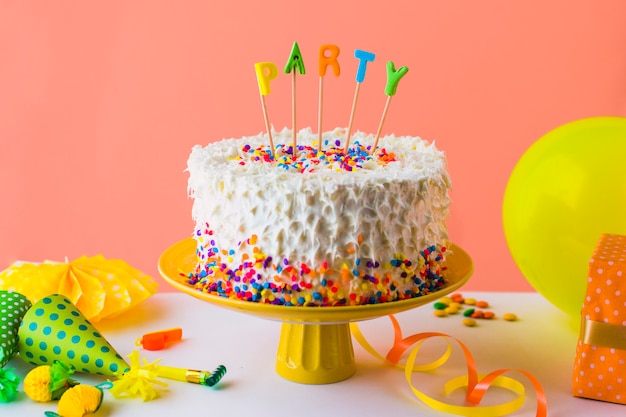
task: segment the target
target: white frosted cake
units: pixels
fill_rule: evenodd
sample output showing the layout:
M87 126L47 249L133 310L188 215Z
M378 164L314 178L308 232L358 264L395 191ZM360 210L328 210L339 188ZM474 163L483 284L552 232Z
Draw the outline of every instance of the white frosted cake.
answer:
M201 291L245 301L297 306L324 306L357 305L396 301L420 296L435 291L445 283L445 255L448 238L446 224L450 202L448 191L450 184L444 153L436 149L435 145L417 137L382 136L372 156L369 151L375 136L357 132L352 135L348 152L344 154L345 128L323 133L322 150L318 150L318 135L307 128L297 133L297 151L294 159L292 131L286 129L273 134L274 152L270 149L268 134L218 141L205 147L195 145L188 160L188 191L193 200L192 216L195 223L194 237L197 243L197 268L188 275L189 283Z

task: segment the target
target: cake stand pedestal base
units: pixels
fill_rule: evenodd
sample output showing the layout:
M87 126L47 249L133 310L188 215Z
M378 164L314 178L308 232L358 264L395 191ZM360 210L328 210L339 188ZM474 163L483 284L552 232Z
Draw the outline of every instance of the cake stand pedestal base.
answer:
M280 376L290 381L305 384L327 384L342 381L352 376L356 370L351 334L348 323L330 324L319 324L284 322L282 325L277 355L276 370Z

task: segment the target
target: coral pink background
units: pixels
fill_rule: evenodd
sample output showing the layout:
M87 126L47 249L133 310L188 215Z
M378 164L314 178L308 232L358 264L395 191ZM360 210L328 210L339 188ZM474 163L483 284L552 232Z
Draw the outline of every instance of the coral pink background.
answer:
M163 249L192 233L191 203L186 194L186 160L192 145L264 131L264 127L253 63L272 60L282 70L294 39L300 46L308 74L298 79L298 126L316 125L317 87L317 50L322 43L336 43L341 49L342 76L326 78L325 127L347 126L357 65L354 48L377 53L361 88L354 129L375 131L384 105L385 61L411 68L400 83L384 127L384 133L420 135L446 152L453 181L453 207L449 225L451 239L469 252L475 263L475 274L466 289L523 291L532 289L516 267L506 245L501 220L502 199L508 177L523 152L543 134L569 121L594 116L626 116L626 2L620 0L424 1L365 2L361 1L188 1L24 2L0 0L0 270L17 260L71 259L83 254L125 259L132 265L158 278L156 263ZM278 128L291 125L290 78L283 74L272 83L272 94L266 98L271 122Z

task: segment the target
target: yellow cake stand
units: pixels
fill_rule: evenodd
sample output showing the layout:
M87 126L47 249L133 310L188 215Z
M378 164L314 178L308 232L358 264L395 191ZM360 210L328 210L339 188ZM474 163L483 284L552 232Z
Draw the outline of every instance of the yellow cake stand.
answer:
M219 306L264 318L281 321L282 325L276 361L276 370L279 375L290 381L307 384L326 384L342 381L352 376L356 370L352 340L349 326L350 322L371 319L408 310L434 301L460 288L468 281L473 271L473 263L467 252L451 243L447 257L447 284L436 292L416 298L386 303L355 306L322 307L284 306L249 302L237 299L231 299L212 294L203 293L187 282L187 274L194 270L196 262L196 241L192 238L187 238L166 249L159 259L158 266L160 274L170 285L187 294Z

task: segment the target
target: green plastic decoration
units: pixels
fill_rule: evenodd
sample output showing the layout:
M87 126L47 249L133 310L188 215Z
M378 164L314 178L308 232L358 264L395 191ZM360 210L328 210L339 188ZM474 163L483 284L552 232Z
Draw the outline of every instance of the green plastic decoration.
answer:
M291 73L294 69L296 67L300 75L306 74L305 68L301 53L297 42L294 42L291 51L290 56L284 69L284 73Z
M408 67L405 66L401 67L396 71L394 63L388 60L386 67L387 71L387 81L385 89L385 95L392 96L396 94L397 87L400 80L408 71Z

